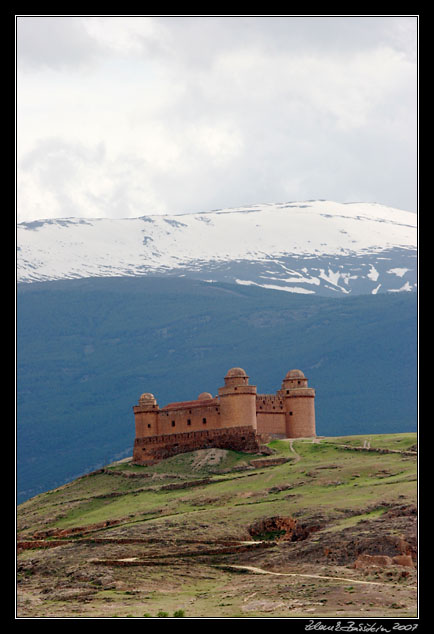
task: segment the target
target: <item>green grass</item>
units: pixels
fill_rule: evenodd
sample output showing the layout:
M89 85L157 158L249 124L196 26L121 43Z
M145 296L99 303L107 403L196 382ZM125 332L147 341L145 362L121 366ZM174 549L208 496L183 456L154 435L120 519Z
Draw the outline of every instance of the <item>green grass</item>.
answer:
M361 522L368 520L372 520L380 517L386 512L387 508L383 507L384 508L379 508L367 513L363 513L356 515L337 521L330 527L323 529L323 533L332 532L337 532L346 528L352 527Z
M381 512L381 502L415 498L416 484L416 460L412 458L405 459L399 454L381 454L374 452L356 452L339 448L341 444L360 446L365 437L341 437L337 438L324 438L318 443L303 439L293 441L294 450L301 458L267 468L221 474L207 472L210 483L187 488L164 490L160 488L170 482L187 482L204 477L204 473L190 470L194 454L184 454L171 458L151 467L133 467L129 462L114 466L115 470L122 473L136 470L156 474L157 478L127 478L103 473L80 479L56 490L38 496L19 506L19 517L31 517L31 524L35 531L38 526L68 528L117 519L126 524L162 525L169 519L175 525L185 524L186 529L206 525L212 526L215 535L233 532L237 534L245 530L246 524L264 516L303 514L313 509L326 514L337 509L361 509L378 504L378 509L342 521L350 525ZM408 447L416 443L416 434L395 434L374 437L379 447ZM226 468L251 460L254 456L229 451L227 458L217 467ZM276 455L289 456L289 441L273 440L270 444ZM164 472L179 478L159 478ZM114 497L100 497L114 492L121 495ZM375 440L371 436L371 448Z
M409 449L418 441L414 433L400 433L398 434L379 434L357 435L349 437L336 437L327 439L327 442L340 443L350 445L356 447L362 447L365 440L370 443L370 448L384 448L404 451Z
M288 440L282 439L273 439L268 445L271 449L275 450L278 454L286 457L290 457L294 455L290 448L290 444L289 444Z
M397 453L383 454L339 448L342 444L360 446L367 437L340 436L336 438L321 438L319 443L308 439L294 440L292 444L299 459L264 468L223 473L203 473L190 469L196 454L184 454L150 467L136 467L127 462L108 466L109 471L151 473L154 478L129 478L101 473L77 480L27 501L18 507L17 519L18 539L24 539L38 530L84 526L118 518L122 523L88 533L84 542L79 535L59 548L21 551L18 559L24 569L19 589L34 593L38 600L32 609L47 616L77 614L109 618L258 617L307 617L303 607L297 608L299 601L308 601L311 616L335 617L333 605L348 610L372 599L368 588L324 579L316 581L300 577L267 577L229 569L229 564L255 565L265 569L318 574L318 569L303 560L287 569L287 543L240 554L205 554L208 549L221 548L217 540L252 540L248 528L260 519L278 516L290 516L322 527L320 532L311 534L309 547L321 549L324 543L340 541L340 531L355 528L354 536L373 533L370 523L382 517L391 504L417 504L416 459ZM59 598L50 596L51 589L40 606L41 588L55 586L55 579L66 579L64 571L73 572L68 582L73 582L75 573L85 572L94 593L91 601L83 603L63 598L59 582ZM122 567L93 565L100 559L132 559L163 558L166 565ZM380 447L413 446L417 434L394 434L375 437ZM254 456L230 452L218 468L247 463ZM209 478L209 483L175 490L160 489L169 482L187 483L204 477ZM277 456L294 457L287 440L275 440L270 443ZM295 600L293 608L281 607L270 613L259 605L261 600L290 603ZM327 562L320 574L357 578L353 569L340 573ZM385 614L380 590L374 613L363 611L363 618ZM391 580L386 607L396 600L399 587ZM121 537L158 540L154 543L121 543ZM391 534L401 535L401 524L389 527L388 522L382 525ZM408 598L408 607L401 608L400 616L412 616L414 607ZM115 497L97 498L102 493L122 493ZM101 544L93 537L113 538ZM272 539L280 535L270 534L261 537Z

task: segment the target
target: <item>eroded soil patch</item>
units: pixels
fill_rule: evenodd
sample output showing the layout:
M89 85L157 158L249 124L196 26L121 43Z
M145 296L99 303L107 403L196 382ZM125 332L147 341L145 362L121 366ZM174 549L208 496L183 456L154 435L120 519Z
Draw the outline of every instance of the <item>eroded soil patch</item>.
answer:
M247 528L251 537L258 540L289 541L293 542L307 539L311 533L319 531L322 525L316 525L300 524L297 519L290 517L284 517L277 516L273 517L260 519Z

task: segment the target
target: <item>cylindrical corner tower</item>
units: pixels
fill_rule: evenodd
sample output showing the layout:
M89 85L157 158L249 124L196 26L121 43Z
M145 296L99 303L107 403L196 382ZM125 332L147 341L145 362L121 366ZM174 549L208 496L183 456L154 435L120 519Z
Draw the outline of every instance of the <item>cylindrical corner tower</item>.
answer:
M135 424L136 438L139 438L158 435L159 432L158 427L158 418L159 408L156 400L153 394L145 393L140 396L138 405L134 406L133 408L135 420Z
M232 368L227 373L225 377L225 385L218 390L220 406L221 423L222 427L234 427L247 426L251 427L256 431L257 426L256 419L256 386L249 385L247 373L241 368Z
M281 393L284 399L284 403L286 422L286 436L289 438L312 437L316 437L315 416L315 390L308 387L308 381L301 370L291 370L286 375L283 381Z

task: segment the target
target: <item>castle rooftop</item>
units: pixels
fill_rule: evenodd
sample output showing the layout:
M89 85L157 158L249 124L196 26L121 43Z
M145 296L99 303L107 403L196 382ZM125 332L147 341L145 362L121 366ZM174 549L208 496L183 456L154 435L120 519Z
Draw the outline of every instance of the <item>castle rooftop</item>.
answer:
M291 370L286 374L285 379L305 378L306 378L304 374L301 370L296 369L292 369L294 370Z
M228 371L225 378L240 377L246 377L248 378L246 373L244 369L238 367L234 367L229 370Z
M208 398L203 398L191 401L174 402L166 405L160 409L161 411L168 410L183 409L187 409L197 407L202 407L208 403L213 405L217 400L211 396Z

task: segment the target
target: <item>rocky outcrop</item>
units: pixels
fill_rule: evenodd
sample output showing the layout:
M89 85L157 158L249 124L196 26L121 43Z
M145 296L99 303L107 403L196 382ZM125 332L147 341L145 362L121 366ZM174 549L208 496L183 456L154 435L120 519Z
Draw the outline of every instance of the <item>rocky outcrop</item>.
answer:
M295 518L291 517L285 517L275 516L277 517L265 518L260 520L251 525L248 529L249 534L255 539L279 541L297 541L306 539L313 532L320 530L320 525L313 525L299 524Z
M255 468L259 468L279 465L290 461L290 458L281 457L272 458L256 459L250 461L249 464Z
M386 568L395 565L410 567L415 567L411 555L397 555L392 557L385 555L378 555L360 554L353 565L354 569L365 569L373 567Z
M118 520L109 520L89 525L63 529L59 528L47 529L49 530L34 532L31 539L35 540L51 538L63 538L86 533L116 525L122 523L126 519L120 519Z
M399 450L384 448L367 447L363 447L348 445L336 445L337 449L363 452L367 452L383 454L400 454L406 456L417 456L417 446L414 445L407 450ZM416 447L416 450L413 448Z

